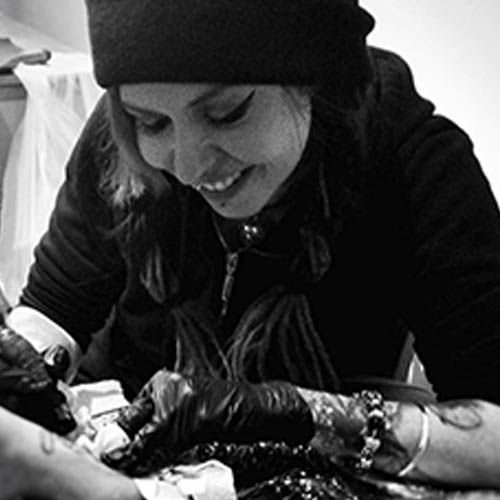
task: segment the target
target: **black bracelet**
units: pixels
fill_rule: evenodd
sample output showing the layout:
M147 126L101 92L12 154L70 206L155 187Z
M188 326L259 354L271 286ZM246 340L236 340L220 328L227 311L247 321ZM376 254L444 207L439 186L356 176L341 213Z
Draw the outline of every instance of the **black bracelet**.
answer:
M354 464L354 468L360 472L367 472L372 466L375 454L382 444L383 436L390 428L390 422L386 411L384 407L384 401L382 396L378 391L368 390L364 390L359 393L353 394L353 398L357 399L363 406L363 410L367 418L366 423L361 432L361 437L363 440L363 446Z

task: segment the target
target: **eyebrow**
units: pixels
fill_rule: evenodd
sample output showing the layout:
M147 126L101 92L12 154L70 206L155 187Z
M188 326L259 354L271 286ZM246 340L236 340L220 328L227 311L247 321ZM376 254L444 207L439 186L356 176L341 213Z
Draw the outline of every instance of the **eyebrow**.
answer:
M188 103L187 107L191 108L195 107L204 101L208 100L220 94L225 88L225 86L221 84L217 84L201 94ZM144 113L153 115L155 116L163 114L155 110L130 103L122 100L122 104L127 110L139 113Z
M188 107L194 107L202 102L210 99L220 94L220 93L227 87L221 84L217 84L201 94L201 95L193 99L188 105Z
M163 114L161 112L144 107L122 101L122 104L126 111L142 115L145 114L153 116L159 116Z

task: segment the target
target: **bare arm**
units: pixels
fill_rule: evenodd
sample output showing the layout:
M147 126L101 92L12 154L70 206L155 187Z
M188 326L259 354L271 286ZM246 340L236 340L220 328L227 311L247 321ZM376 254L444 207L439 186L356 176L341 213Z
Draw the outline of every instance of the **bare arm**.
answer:
M89 455L75 447L68 441L34 424L0 408L0 485L0 500L15 498L49 498L53 500L65 500L69 498L76 500L141 500L141 496L133 480L109 469Z
M500 409L497 405L479 400L455 400L428 406L430 418L430 446L419 463L413 477L418 478L430 478L437 481L441 480L452 484L485 487L500 487L500 477L498 473L500 469ZM403 443L405 438L404 428L405 424L404 411L399 427L395 429L395 437Z
M476 487L500 487L500 410L499 406L480 400L457 400L426 406L429 420L429 442L425 451L406 478L450 485ZM365 423L366 418L359 405L350 397L300 389L301 394L312 408L317 432L312 444L337 456L355 456L359 451L359 434ZM395 475L411 461L420 440L422 429L422 411L418 406L408 403L386 402L385 409L392 423L391 428L385 435L382 446L375 456L374 468Z

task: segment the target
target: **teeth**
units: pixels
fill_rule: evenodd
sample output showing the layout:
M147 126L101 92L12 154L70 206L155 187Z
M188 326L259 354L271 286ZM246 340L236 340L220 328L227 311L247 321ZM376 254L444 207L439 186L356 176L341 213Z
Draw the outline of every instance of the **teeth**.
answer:
M237 181L241 176L243 172L238 172L222 180L216 182L212 184L210 183L203 183L198 187L211 192L219 192L223 191L227 189Z

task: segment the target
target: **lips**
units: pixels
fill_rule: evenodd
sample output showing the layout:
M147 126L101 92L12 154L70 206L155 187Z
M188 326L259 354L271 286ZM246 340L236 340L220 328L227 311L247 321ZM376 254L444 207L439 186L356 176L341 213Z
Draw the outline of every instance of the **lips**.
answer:
M212 194L224 194L231 191L234 186L243 178L247 177L249 172L251 172L256 165L252 165L242 170L240 170L224 177L220 177L215 180L206 182L202 182L197 185L196 188L199 191Z
M211 192L223 192L234 184L242 175L244 171L239 171L228 176L213 182L201 183L195 187L199 190L205 190Z

